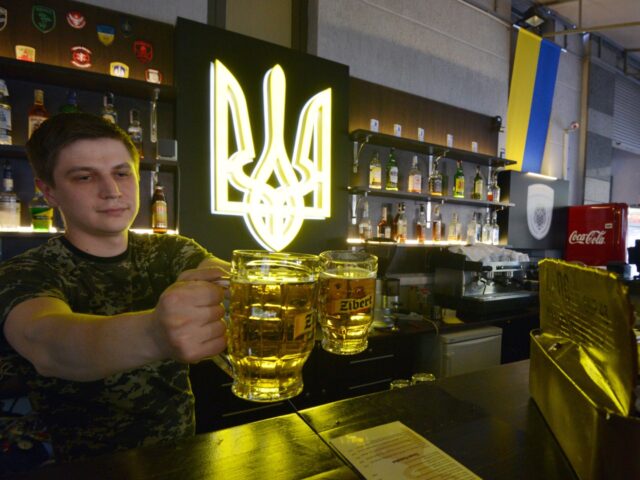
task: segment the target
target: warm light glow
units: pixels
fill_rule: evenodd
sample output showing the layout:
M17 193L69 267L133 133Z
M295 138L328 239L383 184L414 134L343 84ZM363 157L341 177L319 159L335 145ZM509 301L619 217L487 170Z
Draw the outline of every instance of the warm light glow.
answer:
M268 250L281 251L296 237L305 219L323 219L330 216L331 186L331 89L325 89L308 100L302 109L299 117L292 159L290 161L284 142L286 83L284 71L277 64L265 74L263 85L263 102L265 141L263 149L251 173L247 176L244 167L255 160L255 150L244 92L235 77L219 60L211 63L210 78L210 123L211 213L242 216L251 234L261 246ZM232 118L236 152L229 153L229 112ZM230 186L244 195L242 201L230 200ZM305 198L310 194L312 206L306 205ZM278 187L269 182L277 179Z
M537 173L529 172L527 172L526 175L535 177L539 178L553 181L557 180L557 177L549 176Z
M0 232L15 233L59 233L63 232L52 226L48 231L36 230L33 229L32 226L21 226L19 227L12 227L8 228L4 227L0 227Z
M402 243L396 243L396 245L401 246L403 245L408 246L441 246L464 245L468 245L467 241L459 240L449 240L441 241L425 240L424 242L420 242L415 239L409 239ZM347 244L359 245L363 245L366 243L374 245L378 245L379 244L384 245L394 243L390 241L379 241L371 240L365 241L359 238L354 238L352 237L347 239Z

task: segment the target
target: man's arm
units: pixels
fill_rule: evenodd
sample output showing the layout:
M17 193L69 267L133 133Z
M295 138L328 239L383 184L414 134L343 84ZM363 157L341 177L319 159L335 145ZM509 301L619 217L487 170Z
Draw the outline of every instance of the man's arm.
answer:
M16 351L31 362L40 374L78 381L92 381L155 361L170 358L185 362L191 362L220 353L225 347L222 298L225 290L214 283L224 273L218 269L200 268L184 272L178 281L163 292L155 308L147 311L108 316L99 316L74 313L64 301L50 297L34 298L20 303L11 310L4 324L5 337Z

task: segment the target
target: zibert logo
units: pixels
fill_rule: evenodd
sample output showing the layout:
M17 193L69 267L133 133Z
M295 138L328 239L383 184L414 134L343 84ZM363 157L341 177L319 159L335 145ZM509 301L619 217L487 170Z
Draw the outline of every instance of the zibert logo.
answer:
M219 60L211 63L210 85L211 145L211 212L215 214L238 215L243 217L251 234L266 250L281 251L297 236L304 219L322 219L330 216L331 178L331 89L327 88L311 97L300 111L291 159L284 144L284 120L286 89L286 81L283 69L277 64L264 75L263 86L264 144L260 157L256 158L246 99L242 88L234 76ZM230 145L230 137L234 140L235 145Z

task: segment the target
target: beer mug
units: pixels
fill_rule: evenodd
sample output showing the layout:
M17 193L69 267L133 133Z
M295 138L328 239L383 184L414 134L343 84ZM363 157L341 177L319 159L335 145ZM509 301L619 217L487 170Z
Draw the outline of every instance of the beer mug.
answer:
M318 316L323 335L322 346L328 352L345 355L356 354L366 349L368 332L373 319L377 268L377 256L362 251L335 250L320 253L321 269L319 285Z
M317 277L319 270L319 257L315 254L277 253L254 250L235 250L232 255L228 328L227 334L228 358L233 374L232 392L243 399L259 402L280 401L297 395L303 390L302 368L314 346L315 321L317 296Z

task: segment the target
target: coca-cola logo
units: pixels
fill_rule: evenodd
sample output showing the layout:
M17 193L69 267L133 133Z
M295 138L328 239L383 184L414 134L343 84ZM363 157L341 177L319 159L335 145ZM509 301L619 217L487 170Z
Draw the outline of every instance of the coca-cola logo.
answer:
M605 236L606 232L603 230L592 230L586 233L579 233L575 230L569 235L569 243L572 244L600 245L605 245Z

